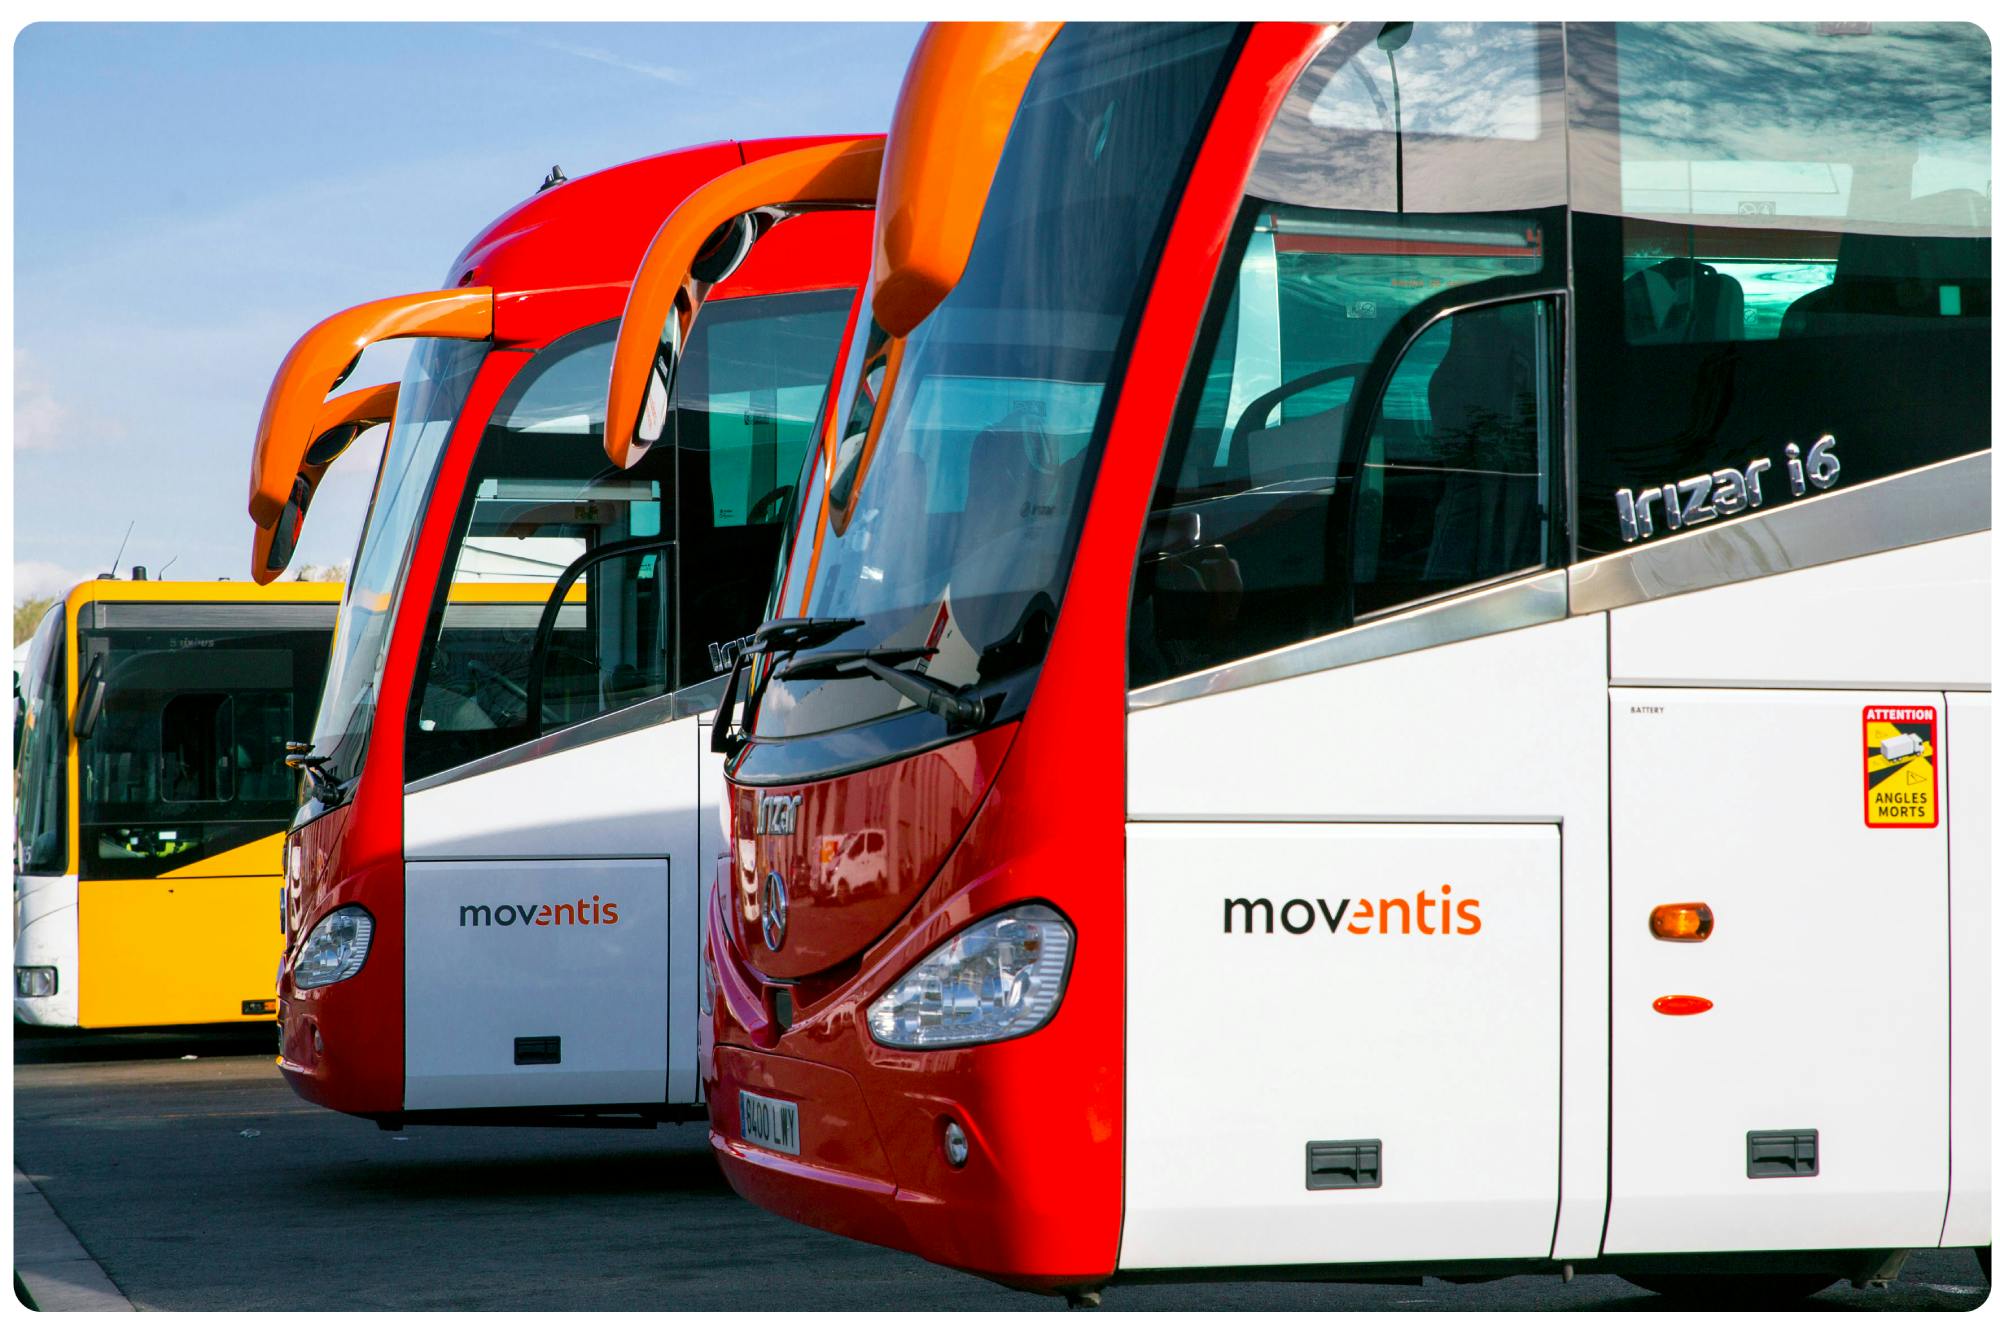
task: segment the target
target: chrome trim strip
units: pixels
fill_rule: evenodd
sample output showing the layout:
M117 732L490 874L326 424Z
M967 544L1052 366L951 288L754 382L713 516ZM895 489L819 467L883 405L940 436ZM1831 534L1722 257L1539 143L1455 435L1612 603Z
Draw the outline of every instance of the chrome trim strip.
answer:
M1568 609L1568 580L1564 570L1549 570L1430 603L1325 636L1128 692L1128 712L1201 697L1563 619Z
M1771 508L1576 564L1570 569L1570 614L1585 614L1992 529L1992 452L1988 450Z
M705 681L670 695L657 696L417 780L406 784L405 796L599 742L686 717L714 707L721 687L717 681Z

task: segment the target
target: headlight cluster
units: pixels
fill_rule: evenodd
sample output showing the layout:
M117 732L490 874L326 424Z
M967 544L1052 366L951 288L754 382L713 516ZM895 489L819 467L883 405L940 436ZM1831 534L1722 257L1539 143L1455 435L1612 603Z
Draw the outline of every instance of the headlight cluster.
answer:
M300 948L293 970L294 985L300 989L311 989L350 979L358 972L366 960L373 931L372 916L364 909L355 905L347 905L330 912L315 925Z
M58 979L57 968L50 966L17 966L15 970L16 982L16 996L22 998L45 998L58 994Z
M867 1009L870 1033L883 1045L902 1048L937 1048L992 1042L1030 1033L1049 1021L1061 999L1075 939L1070 924L1050 906L1030 903L992 915L961 930L903 975Z

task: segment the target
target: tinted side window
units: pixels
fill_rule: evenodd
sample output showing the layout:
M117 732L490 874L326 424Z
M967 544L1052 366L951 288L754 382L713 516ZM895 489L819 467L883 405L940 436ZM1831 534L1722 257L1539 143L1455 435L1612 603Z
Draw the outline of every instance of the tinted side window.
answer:
M607 321L554 341L515 376L483 431L466 485L443 606L434 611L434 639L416 677L405 758L406 780L420 778L668 691L672 452L655 448L627 471L612 467L601 447L603 400L616 324ZM564 592L537 660L537 631L560 582ZM650 543L649 549L604 556L628 543Z
M59 598L45 615L36 632L21 688L25 718L16 761L15 780L17 865L26 874L60 874L68 867L67 827L69 726L66 686L66 603Z
M1491 303L1564 283L1560 39L1552 24L1350 24L1290 92L1252 170L1236 260L1217 290L1164 460L1133 591L1129 679L1134 688L1330 633L1371 615L1544 563L1551 551L1556 311L1552 300Z
M1356 616L1384 611L1545 564L1550 554L1551 413L1555 352L1552 302L1529 300L1473 308L1435 323L1412 342L1390 380L1355 479L1351 575Z
M679 457L682 622L678 650L680 687L699 682L723 670L720 646L754 630L767 599L791 498L802 473L805 451L825 397L854 293L849 288L713 302L704 307L676 385L672 435Z
M406 749L405 780L419 779L718 675L708 647L754 630L771 581L783 514L827 385L853 294L851 289L717 300L706 305L681 363L669 440L622 472L607 461L602 446L603 410L616 321L580 330L547 346L516 376L484 431L467 482L447 591L429 653L419 668ZM538 649L538 631L559 588L562 600Z
M1581 24L1568 27L1574 214L1579 554L1589 554L1990 447L1991 157L1990 48L1971 24L1789 24ZM1790 474L1787 445L1799 449L1800 474ZM1805 467L1814 445L1826 440L1816 469Z

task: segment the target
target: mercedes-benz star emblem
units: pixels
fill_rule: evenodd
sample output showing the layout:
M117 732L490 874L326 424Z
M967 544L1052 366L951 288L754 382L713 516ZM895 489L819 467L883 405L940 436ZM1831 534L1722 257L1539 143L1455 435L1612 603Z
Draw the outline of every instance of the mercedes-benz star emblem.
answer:
M764 900L761 917L763 938L768 948L775 953L781 948L786 934L788 914L788 903L784 881L778 872L774 871L766 877Z

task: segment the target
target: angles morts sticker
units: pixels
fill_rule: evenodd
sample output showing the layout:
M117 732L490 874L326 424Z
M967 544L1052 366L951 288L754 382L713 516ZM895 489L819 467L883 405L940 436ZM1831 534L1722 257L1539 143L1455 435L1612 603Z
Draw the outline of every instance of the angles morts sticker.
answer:
M1863 715L1865 822L1869 828L1928 828L1937 826L1936 709L1930 706L1864 706Z

